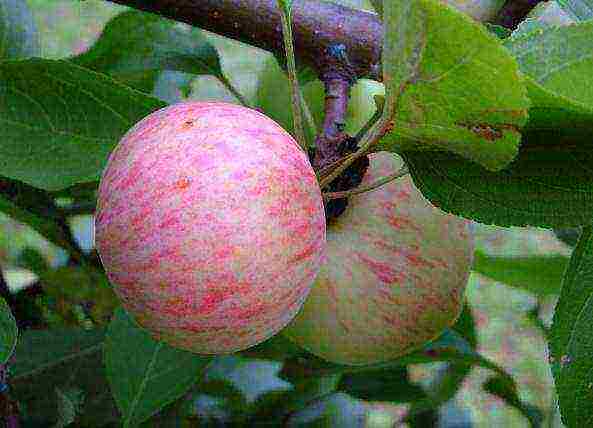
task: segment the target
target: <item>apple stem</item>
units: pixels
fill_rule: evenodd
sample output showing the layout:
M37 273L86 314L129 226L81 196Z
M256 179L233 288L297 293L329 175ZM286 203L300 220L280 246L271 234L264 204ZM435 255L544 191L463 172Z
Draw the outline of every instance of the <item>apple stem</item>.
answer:
M365 193L376 189L398 178L400 178L408 174L409 172L406 164L393 174L384 177L370 184L365 186L361 186L350 190L345 191L333 192L327 192L322 194L324 200L328 200L345 198L349 197L353 195Z

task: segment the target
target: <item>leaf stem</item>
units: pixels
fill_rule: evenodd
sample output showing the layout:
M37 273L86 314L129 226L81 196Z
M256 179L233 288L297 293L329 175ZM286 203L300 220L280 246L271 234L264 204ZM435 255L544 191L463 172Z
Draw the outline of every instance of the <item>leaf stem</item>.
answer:
M286 2L278 1L281 11L281 17L283 32L283 38L287 62L288 76L291 86L291 92L293 115L293 126L296 138L298 143L304 151L307 147L303 123L302 98L296 70L296 66L291 23L291 4L284 4Z
M301 96L302 107L304 115L305 120L306 118L307 125L310 131L311 135L316 136L318 131L317 126L317 125L308 105L304 97Z
M217 76L219 80L223 85L240 103L242 105L245 107L251 107L249 102L238 90L223 73L219 76Z

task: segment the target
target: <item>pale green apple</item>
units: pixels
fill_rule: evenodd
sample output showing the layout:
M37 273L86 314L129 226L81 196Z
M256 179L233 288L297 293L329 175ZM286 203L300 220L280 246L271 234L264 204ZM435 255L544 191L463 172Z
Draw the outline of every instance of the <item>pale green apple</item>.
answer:
M429 203L416 188L409 176L404 176L375 190L351 197L345 212L327 225L327 258L323 263L311 291L299 313L282 333L312 353L331 362L353 365L371 364L394 359L417 348L441 334L445 328L455 322L460 313L473 255L473 241L469 221L443 212ZM400 158L386 151L370 154L370 167L363 179L362 186L371 183L398 170L402 163Z

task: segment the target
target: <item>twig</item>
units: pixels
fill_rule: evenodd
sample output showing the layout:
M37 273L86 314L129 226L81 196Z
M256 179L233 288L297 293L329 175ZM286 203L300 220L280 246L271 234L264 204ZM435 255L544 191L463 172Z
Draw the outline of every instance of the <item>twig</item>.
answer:
M326 166L335 162L341 158L341 147L349 136L344 131L350 89L352 82L351 80L340 76L328 77L325 83L325 113L322 131L318 136L316 140L316 152L313 165L316 170L321 170Z
M370 184L365 186L361 186L347 191L335 192L327 192L322 194L323 198L326 200L346 198L353 195L364 193L374 190L388 183L409 173L408 169L406 165L405 165L395 173L384 177Z

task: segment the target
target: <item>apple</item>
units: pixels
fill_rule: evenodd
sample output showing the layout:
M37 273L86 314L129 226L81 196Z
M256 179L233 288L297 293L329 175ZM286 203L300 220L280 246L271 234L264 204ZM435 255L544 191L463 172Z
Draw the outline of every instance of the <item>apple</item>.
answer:
M455 322L460 313L473 255L473 239L468 221L441 211L429 203L416 188L408 175L390 182L372 191L352 196L344 213L327 226L327 256L310 293L300 312L282 333L310 352L331 362L350 365L361 365L381 362L401 356L437 337L447 327ZM369 155L370 165L361 185L370 184L397 171L402 164L401 158L385 151Z
M96 215L96 246L109 278L125 309L158 340L200 354L218 354L234 352L256 345L277 333L296 315L310 289L325 254L325 217L320 189L307 156L288 133L268 117L252 109L221 102L183 102L166 107L147 116L126 133L110 156L100 182Z

